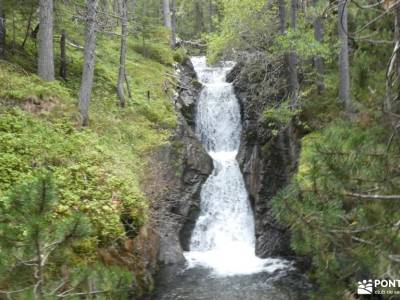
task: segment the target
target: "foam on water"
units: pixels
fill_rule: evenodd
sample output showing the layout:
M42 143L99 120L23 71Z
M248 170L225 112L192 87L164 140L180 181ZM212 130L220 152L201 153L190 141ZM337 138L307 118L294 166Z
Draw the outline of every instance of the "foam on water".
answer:
M201 212L192 234L189 251L185 253L189 268L201 266L212 269L216 275L225 276L263 272L273 272L278 269L290 267L290 263L280 259L260 259L255 254L255 245L254 218L239 165L236 159L240 144L241 126L240 108L231 84L226 81L226 75L233 67L235 63L229 62L222 63L219 67L207 67L205 57L193 57L192 62L199 79L204 85L197 107L196 124L196 134L214 161L214 171L203 186L201 192Z

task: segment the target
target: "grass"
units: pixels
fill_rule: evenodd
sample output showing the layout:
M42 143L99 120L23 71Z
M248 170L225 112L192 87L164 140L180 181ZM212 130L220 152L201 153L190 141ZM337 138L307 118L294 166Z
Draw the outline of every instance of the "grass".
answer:
M90 108L90 124L88 128L81 129L78 122L77 104L83 60L83 51L67 45L68 68L66 81L58 80L51 83L43 82L36 74L36 48L34 40L28 39L24 49L19 46L8 49L6 61L0 61L0 138L2 143L0 157L0 201L13 187L23 183L39 166L53 169L61 200L57 217L72 213L77 209L88 215L94 228L91 247L80 254L81 258L93 257L98 247L106 246L120 237L124 229L120 221L122 215L127 216L136 230L147 221L148 203L140 185L153 151L166 143L177 122L172 102L174 82L172 78L174 58L178 56L169 47L165 32L161 30L144 44L140 39L129 37L126 67L132 95L124 109L118 107L116 88L119 60L119 36L100 34L97 41L95 79ZM82 45L82 26L65 19L60 27L66 30L69 40ZM16 45L20 45L24 36L23 26L16 31ZM59 68L58 46L55 42L56 69ZM8 39L8 46L13 42Z

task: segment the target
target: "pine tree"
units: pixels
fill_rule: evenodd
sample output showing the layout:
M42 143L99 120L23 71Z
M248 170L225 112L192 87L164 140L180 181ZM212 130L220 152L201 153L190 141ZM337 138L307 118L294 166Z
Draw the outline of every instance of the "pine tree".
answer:
M80 215L58 218L56 212L58 201L55 185L51 173L46 170L35 171L34 177L14 188L13 192L3 201L1 207L0 240L1 255L0 262L1 283L8 282L9 294L19 290L24 295L23 299L29 299L29 295L35 299L44 299L50 291L51 282L56 279L49 275L54 266L53 257L59 255L61 250L67 245L75 240L85 237L89 231L89 226L85 218Z

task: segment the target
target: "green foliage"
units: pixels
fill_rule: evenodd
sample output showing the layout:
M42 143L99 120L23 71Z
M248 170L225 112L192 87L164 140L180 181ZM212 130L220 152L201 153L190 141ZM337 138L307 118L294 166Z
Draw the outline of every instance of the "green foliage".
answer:
M290 29L287 30L284 35L279 35L275 38L274 43L270 51L276 55L295 50L297 55L302 59L311 59L317 55L323 57L328 64L332 60L333 56L333 51L338 50L330 47L326 44L321 43L315 40L314 35L313 29L308 27L304 24L300 24L299 28L296 28L296 30Z
M209 0L205 1L201 0L177 0L177 27L178 35L184 40L197 40L203 38L204 33L214 32L216 28L219 19L222 18L221 0Z
M280 124L284 125L288 124L290 120L301 112L301 109L293 109L290 104L290 100L287 100L281 103L280 103L278 107L268 108L264 111L264 117L268 120L276 122Z
M133 44L133 48L135 52L142 54L145 57L165 65L167 65L171 66L174 62L173 57L168 45L156 44L145 44L139 43L137 44Z
M399 194L399 178L395 175L400 145L397 141L389 143L390 137L381 126L373 124L364 125L341 121L331 125L322 131L311 134L303 139L299 170L292 184L280 193L273 201L274 211L281 221L290 226L292 233L292 247L296 252L313 257L313 278L319 283L325 299L336 299L344 296L346 289L352 290L356 281L365 278L380 278L389 267L395 277L399 275L399 269L395 267L389 257L400 250L400 240L397 232L398 228L397 220L400 216L398 210L393 210L393 200L378 200L359 198L357 194L376 194L380 195Z
M103 299L126 299L128 290L132 280L129 273L118 268L106 268L99 266L69 265L67 250L69 246L86 238L90 235L90 220L76 208L69 217L58 213L59 201L52 173L43 169L35 169L27 179L15 187L8 194L1 197L0 207L2 218L0 225L0 244L2 251L0 258L0 284L11 291L20 291L12 294L20 299L52 299L65 292L66 285L71 290L65 294L73 294L79 292L88 292L85 282L96 282L96 288L110 296ZM70 268L68 275L59 270ZM124 289L124 298L120 298L121 294L120 289Z
M96 235L102 243L114 238L123 233L123 227L120 221L120 214L128 212L139 226L145 221L145 213L146 207L145 200L139 189L137 175L131 171L122 168L119 157L113 157L112 150L107 148L107 144L103 145L94 133L76 131L71 123L64 123L52 124L38 120L19 110L12 110L3 113L0 119L0 139L1 143L0 170L1 177L0 184L1 195L32 173L37 166L48 166L53 170L60 189L60 203L57 211L67 217L75 213L74 210L84 212L90 217L96 231Z
M129 36L126 66L128 80L132 94L124 110L117 106L116 86L119 62L119 36L99 34L97 40L95 78L90 108L90 127L83 130L77 126L77 114L76 101L79 91L83 57L82 50L67 44L67 81L43 82L36 75L36 42L29 35L23 50L21 46L24 37L29 9L20 4L15 10L16 29L15 34L16 46L12 52L12 35L8 34L6 60L0 62L0 158L0 204L9 203L17 191L30 188L33 194L38 169L49 169L56 196L44 219L43 228L50 240L61 236L61 231L68 232L68 221L80 216L89 230L84 237L76 237L52 253L45 271L46 283L44 288L46 293L58 288L65 274L69 274L67 289L74 287L69 294L82 293L68 299L92 298L84 293L94 287L101 292L92 297L99 299L127 299L133 279L137 277L136 287L140 290L149 290L152 283L142 279L143 271L137 271L135 266L102 265L99 260L98 248L106 249L127 238L135 236L148 219L148 202L140 186L153 151L168 142L169 137L176 124L172 98L172 88L176 83L166 73L173 73L174 53L169 47L168 32L161 28L159 20L141 29L138 22L135 26L138 38ZM69 41L83 46L84 24L69 17L75 6L65 2L57 2L55 38L56 70L59 66L59 45L56 41L62 28L66 31ZM25 268L6 277L0 275L0 289L5 291L28 287L35 280L31 271ZM5 272L15 259L10 256L14 250L11 244L1 244L0 258ZM35 298L30 287L18 294L19 299L29 300ZM121 259L140 261L137 252ZM24 233L30 225L21 223L17 229ZM129 231L122 225L121 217L129 221ZM27 205L23 214L28 214L33 208ZM37 24L37 16L34 12L32 25ZM5 13L11 17L11 5ZM15 211L15 206L7 214ZM49 295L46 299L55 299Z
M65 101L72 101L69 89L65 87L57 81L53 82L43 82L38 76L26 72L22 67L8 63L4 61L0 61L0 98L14 100L25 100L33 96L41 100L48 100L54 98L62 99Z
M179 63L183 63L184 61L188 56L187 50L184 48L179 48L175 50L173 56L175 62Z
M271 12L266 9L266 2L261 0L253 1L255 0L221 0L221 8L224 18L220 23L218 32L212 33L207 36L208 46L207 54L210 61L215 62L225 55L229 55L235 50L265 49L273 32L272 21L270 17Z

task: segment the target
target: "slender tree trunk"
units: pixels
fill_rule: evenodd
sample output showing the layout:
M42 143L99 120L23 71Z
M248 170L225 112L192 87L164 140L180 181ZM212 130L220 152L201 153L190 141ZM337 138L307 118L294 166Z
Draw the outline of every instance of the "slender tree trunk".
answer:
M197 34L201 34L203 32L204 28L204 17L202 8L201 4L202 3L198 0L195 3L195 20L196 32Z
M176 4L176 0L172 0L172 23L171 21L172 28L171 43L171 47L174 48L176 47L177 39L176 37L177 25L176 9L177 10Z
M44 294L43 287L44 283L43 264L43 259L42 261L43 256L41 242L41 238L40 229L38 225L37 225L34 231L34 242L36 255L37 259L36 258L35 275L36 283L34 288L34 292L35 298L40 300L44 299Z
M55 79L54 66L54 60L53 37L53 0L39 0L39 17L40 21L38 37L39 42L38 61L38 74L43 80L48 81L52 81Z
M142 35L142 42L143 52L143 56L147 57L146 40L146 36L147 26L146 22L142 21L141 27ZM144 1L143 0L142 7L142 13L144 17L147 17L148 6L148 2Z
M30 32L32 21L34 10L34 3L32 3L32 4L29 17L28 20L27 27L26 25L26 30L23 42L22 41L21 47L24 48L27 40L30 33Z
M279 32L280 34L284 34L286 31L286 9L285 0L279 0Z
M395 46L396 44L400 46L400 4L397 4L395 8ZM397 85L398 89L398 93L400 93L400 51L398 51L396 56L397 60L396 62L397 64L397 78L398 80ZM400 98L400 95L397 96Z
M338 29L340 45L339 64L339 75L340 79L339 88L339 99L344 106L346 113L352 113L352 107L350 97L350 85L349 62L349 55L348 40L347 31L348 29L346 0L338 0Z
M297 101L299 87L297 69L297 55L295 51L295 49L291 49L290 53L289 54L288 64L289 76L290 96L292 105L295 106ZM291 21L290 25L292 30L295 31L297 26L297 8L298 4L297 0L291 0L291 13L290 15Z
M131 100L132 99L132 95L129 82L126 72L125 72L124 76L126 85L127 86L128 96Z
M172 28L171 17L170 4L169 0L163 0L163 10L164 26L170 29Z
M319 55L318 55L314 57L314 65L317 73L316 86L317 84L318 93L320 94L325 90L324 77L324 62L323 58ZM323 26L322 19L320 15L319 15L315 18L314 23L314 34L315 40L322 44L323 41ZM316 8L318 4L318 0L313 0L313 4L315 8Z
M0 58L2 58L5 56L6 40L6 24L5 13L3 4L3 0L0 0Z
M66 35L65 30L62 30L61 34L60 43L60 61L61 59L60 68L60 75L65 81L67 78L67 67L66 48Z
M209 0L208 6L209 14L209 32L213 32L214 30L213 18L215 13L214 14L214 9L213 0Z
M13 55L15 53L16 45L16 29L15 14L15 10L16 9L12 8L12 27L13 25L12 30L12 51Z
M136 10L137 0L131 0L130 2L131 4L131 8L129 9L133 12Z
M84 63L81 82L79 102L79 106L81 117L82 126L87 126L89 121L89 117L88 113L92 90L94 74L95 62L96 38L96 30L97 26L96 21L98 2L98 0L86 0L87 12L86 27L85 40Z
M127 0L119 0L120 5L121 21L121 30L120 53L120 59L119 72L117 86L117 91L119 99L119 103L121 107L125 107L126 102L124 90L124 86L126 67L125 69L126 53L127 44L128 26L127 4Z
M395 17L394 22L394 47L391 60L388 69L386 81L386 95L384 104L384 108L385 112L389 113L393 125L396 126L397 122L393 119L393 115L390 113L398 113L399 104L395 105L398 101L394 101L394 99L400 99L400 4L397 4L394 8ZM395 90L395 93L393 93L393 86Z

